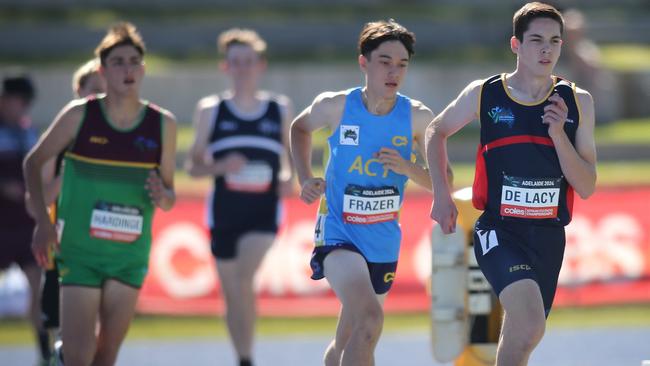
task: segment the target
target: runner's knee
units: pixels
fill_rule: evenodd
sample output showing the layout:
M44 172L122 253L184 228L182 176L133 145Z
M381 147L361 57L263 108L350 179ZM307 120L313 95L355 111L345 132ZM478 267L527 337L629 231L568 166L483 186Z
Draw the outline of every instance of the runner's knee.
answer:
M545 318L542 316L532 316L524 322L520 322L517 324L510 324L509 328L511 329L510 334L503 334L510 339L508 341L516 347L516 348L526 352L532 351L542 338L545 332Z
M384 318L383 313L381 306L380 307L378 303L368 306L363 313L359 318L357 322L357 329L361 334L364 340L370 342L374 340L378 337L381 332L383 326L383 322Z

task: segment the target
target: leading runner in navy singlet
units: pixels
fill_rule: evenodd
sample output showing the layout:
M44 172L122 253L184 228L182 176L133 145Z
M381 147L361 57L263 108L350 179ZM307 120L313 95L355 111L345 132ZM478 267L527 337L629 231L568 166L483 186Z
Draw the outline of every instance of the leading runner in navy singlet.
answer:
M457 211L451 197L445 171L447 160L445 144L448 137L473 120L478 119L481 128L473 193L473 205L484 212L475 225L474 248L479 265L498 296L505 313L497 353L497 365L525 365L531 353L544 334L545 320L552 306L565 246L564 226L570 222L574 192L583 198L589 197L595 190L596 174L596 156L594 138L594 107L591 95L568 80L552 75L553 69L559 57L562 43L563 20L560 13L550 5L535 2L526 4L515 13L513 20L513 36L510 43L512 51L517 55L516 71L472 82L427 128L427 154L434 187L434 203L430 214L446 234L455 231Z

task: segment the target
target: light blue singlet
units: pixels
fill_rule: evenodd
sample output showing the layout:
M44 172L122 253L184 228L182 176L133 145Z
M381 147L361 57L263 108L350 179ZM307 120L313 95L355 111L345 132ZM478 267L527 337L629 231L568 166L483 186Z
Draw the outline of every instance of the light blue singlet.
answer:
M349 243L358 248L367 261L379 263L394 262L398 260L401 237L398 215L402 203L404 189L408 177L385 169L375 157L382 147L394 148L407 161L411 161L412 149L411 102L408 97L398 94L395 106L388 114L379 116L370 114L362 102L361 89L356 87L348 92L342 117L338 127L328 139L330 154L325 174L326 186L325 196L321 199L315 234L316 246Z

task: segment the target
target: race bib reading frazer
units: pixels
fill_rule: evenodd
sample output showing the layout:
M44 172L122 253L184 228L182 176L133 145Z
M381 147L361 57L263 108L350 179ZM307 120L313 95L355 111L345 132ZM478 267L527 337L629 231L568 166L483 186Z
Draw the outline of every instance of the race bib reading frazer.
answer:
M515 177L504 175L503 181L500 214L504 216L533 219L541 219L556 218L558 213L561 178L529 178Z
M252 161L245 165L239 172L226 174L225 179L226 187L230 190L235 191L257 193L262 193L268 191L271 186L273 175L273 170L268 164L262 161Z
M142 232L143 222L143 218L141 210L136 207L104 202L97 202L92 212L90 226L90 236L96 238L122 242L132 242L138 239Z
M400 202L400 198L399 191L394 187L375 187L371 188L354 185L350 185L345 188L343 214L344 222L352 224L370 224L391 221L397 219Z

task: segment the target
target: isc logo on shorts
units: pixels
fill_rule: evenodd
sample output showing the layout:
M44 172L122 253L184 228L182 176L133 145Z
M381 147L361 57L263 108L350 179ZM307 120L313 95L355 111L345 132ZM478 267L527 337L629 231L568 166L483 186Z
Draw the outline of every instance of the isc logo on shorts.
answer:
M531 270L531 268L529 265L525 264L520 264L518 265L514 265L510 267L509 268L509 272L514 272L522 270Z

